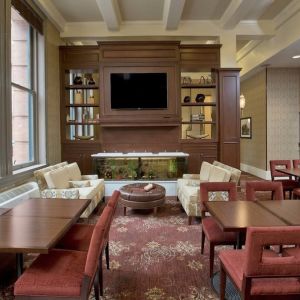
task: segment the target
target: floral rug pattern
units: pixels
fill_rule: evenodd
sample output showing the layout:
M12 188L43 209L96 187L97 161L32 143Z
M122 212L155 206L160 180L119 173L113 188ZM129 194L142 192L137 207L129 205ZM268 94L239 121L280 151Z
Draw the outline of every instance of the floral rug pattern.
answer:
M127 216L123 216L123 208L119 204L110 231L109 249L110 253L110 270L105 269L105 260L103 262L104 300L215 300L219 298L212 288L210 279L208 275L208 268L209 260L207 243L204 255L200 254L201 223L196 221L191 225L187 226L187 217L176 197L169 197L163 206L159 208L156 216L153 215L153 210L127 210ZM0 300L13 300L13 283L6 284L0 283ZM84 222L92 224L96 222L104 206ZM27 267L35 256L27 256L25 262ZM218 256L215 254L215 272L219 269ZM242 181L242 192L238 193L242 200L244 194ZM95 299L92 291L90 300ZM224 247L216 247L217 251ZM250 177L246 179L254 180Z

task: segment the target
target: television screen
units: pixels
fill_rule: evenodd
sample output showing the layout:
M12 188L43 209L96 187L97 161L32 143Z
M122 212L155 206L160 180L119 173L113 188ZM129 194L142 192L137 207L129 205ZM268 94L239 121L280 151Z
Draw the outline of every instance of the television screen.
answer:
M110 73L111 91L111 109L167 109L167 73Z

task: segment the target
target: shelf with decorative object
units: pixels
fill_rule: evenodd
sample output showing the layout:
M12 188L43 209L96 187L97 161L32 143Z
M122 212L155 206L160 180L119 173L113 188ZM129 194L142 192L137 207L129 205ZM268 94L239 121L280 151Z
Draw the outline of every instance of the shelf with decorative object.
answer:
M99 70L95 68L87 69L77 69L66 69L64 72L64 99L65 103L64 107L65 115L65 124L64 122L65 137L66 141L70 140L71 141L95 141L99 140L99 130L100 132L99 123L99 112L100 114L99 105L100 101L99 86Z
M181 76L181 139L198 139L217 140L217 135L216 131L217 127L217 96L216 85L212 78L214 78L213 74L206 72L207 73L199 72L191 72L187 73L183 72Z

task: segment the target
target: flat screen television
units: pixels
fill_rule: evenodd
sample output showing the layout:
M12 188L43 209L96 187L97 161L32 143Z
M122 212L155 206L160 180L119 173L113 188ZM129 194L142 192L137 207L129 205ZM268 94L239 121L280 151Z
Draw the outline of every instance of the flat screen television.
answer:
M111 99L111 108L114 109L167 109L168 105L167 90L167 73L110 73Z

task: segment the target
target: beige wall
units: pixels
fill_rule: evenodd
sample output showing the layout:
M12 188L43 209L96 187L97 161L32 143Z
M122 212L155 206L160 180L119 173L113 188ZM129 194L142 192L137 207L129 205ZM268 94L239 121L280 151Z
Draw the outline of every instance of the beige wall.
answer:
M294 159L299 158L299 149L298 145L299 141L299 115L300 69L270 68L267 72L267 117L268 121L267 130L268 134L267 143L267 160L276 159Z
M47 124L46 128L47 132L47 162L50 164L56 163L61 161L60 127L60 94L59 71L59 45L62 45L62 41L60 38L59 33L53 25L49 21L45 21L45 31L46 67L46 94L47 102L46 106L47 118Z
M240 143L241 155L241 163L252 167L264 170L266 169L266 153L267 149L266 142L266 132L267 128L266 113L266 71L264 70L241 83L241 94L244 94L246 101L246 105L241 116L242 117L252 117L252 139L241 139Z

